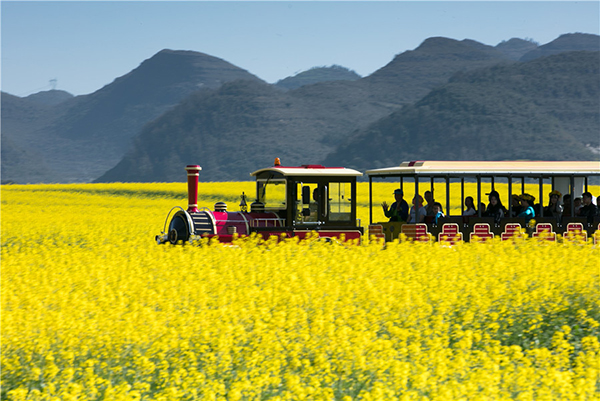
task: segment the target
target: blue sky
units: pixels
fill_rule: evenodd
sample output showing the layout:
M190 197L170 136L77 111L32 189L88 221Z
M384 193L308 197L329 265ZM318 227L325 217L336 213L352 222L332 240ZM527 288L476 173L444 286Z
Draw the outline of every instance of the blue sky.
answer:
M216 56L246 70L271 83L315 66L338 64L354 70L364 77L388 63L395 55L415 48L428 37L443 36L460 40L468 38L490 45L515 37L532 39L541 44L547 43L564 33L579 32L599 34L600 6L598 1L543 1L523 2L385 1L381 2L341 1L286 2L278 1L211 2L199 1L173 2L73 1L59 2L1 1L1 85L3 91L22 97L51 87L49 81L56 78L56 87L76 95L91 93L130 71L162 49L193 50Z

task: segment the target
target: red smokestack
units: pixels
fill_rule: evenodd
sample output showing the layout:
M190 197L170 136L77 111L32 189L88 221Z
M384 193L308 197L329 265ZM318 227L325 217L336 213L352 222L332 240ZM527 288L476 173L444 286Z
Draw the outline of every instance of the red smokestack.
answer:
M198 183L199 171L203 169L198 165L188 165L186 166L188 185L188 207L187 212L192 213L199 211L197 206L198 192Z

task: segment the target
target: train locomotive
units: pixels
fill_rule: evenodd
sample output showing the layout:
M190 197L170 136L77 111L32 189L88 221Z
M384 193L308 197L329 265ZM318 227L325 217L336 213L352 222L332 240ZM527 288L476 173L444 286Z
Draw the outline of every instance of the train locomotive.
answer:
M237 236L245 236L256 233L266 239L272 236L304 239L312 232L325 239L352 240L360 241L364 231L356 217L356 178L363 175L359 171L341 167L326 167L319 165L283 166L277 158L274 165L251 173L256 179L256 198L248 207L246 195L241 196L240 211L228 211L225 202L217 202L212 210L198 207L198 180L201 169L199 165L186 165L188 188L188 208L174 207L168 213L163 231L155 237L157 244L192 243L203 238L214 238L221 242L229 243Z

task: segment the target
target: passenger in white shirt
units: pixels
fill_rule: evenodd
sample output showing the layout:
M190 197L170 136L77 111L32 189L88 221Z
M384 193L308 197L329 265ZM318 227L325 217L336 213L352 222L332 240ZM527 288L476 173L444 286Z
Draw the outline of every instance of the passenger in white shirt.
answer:
M410 214L408 223L416 223L415 218L416 214L415 209L415 205L418 209L419 216L418 221L420 223L424 222L425 216L428 214L424 206L423 208L423 197L419 195L416 195L413 199L412 201L413 205L410 210ZM417 202L417 205L414 204Z
M475 208L474 207L474 201L473 197L469 196L465 198L465 209L462 214L464 216L473 216L477 214L477 212Z

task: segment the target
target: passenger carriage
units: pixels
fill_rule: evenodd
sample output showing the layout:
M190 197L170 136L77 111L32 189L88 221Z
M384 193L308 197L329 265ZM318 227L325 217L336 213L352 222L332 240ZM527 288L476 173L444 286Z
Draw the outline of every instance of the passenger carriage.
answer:
M556 240L557 233L567 239L593 237L596 242L600 234L600 217L596 216L591 223L586 218L566 216L559 220L550 216L544 216L544 205L548 195L544 189L544 184L562 193L571 195L570 210L574 210L574 200L588 190L589 177L600 177L600 162L594 161L410 161L394 167L366 170L369 180L369 234L391 241L397 239L402 232L408 239L421 241L444 240L452 242L499 237L504 240L513 238L526 231L528 236L550 240ZM434 190L434 184L446 184L445 198L440 201L445 206L444 213L446 217L439 218L437 224L428 216L423 223L409 224L402 222L373 222L373 180L397 180L399 188L414 186L414 194L421 194L426 190ZM511 195L525 193L525 182L538 184L538 191L532 193L537 199L541 206L537 208L533 226L529 227L523 218L512 217ZM498 182L505 182L508 187L507 196L503 199L508 210L508 215L497 223L492 217L482 217L481 203L487 200L482 190L482 185L493 190ZM464 210L465 188L465 181L477 182L476 196L477 216L466 217L451 214L451 183L460 183L461 210ZM405 199L410 206L412 199Z

